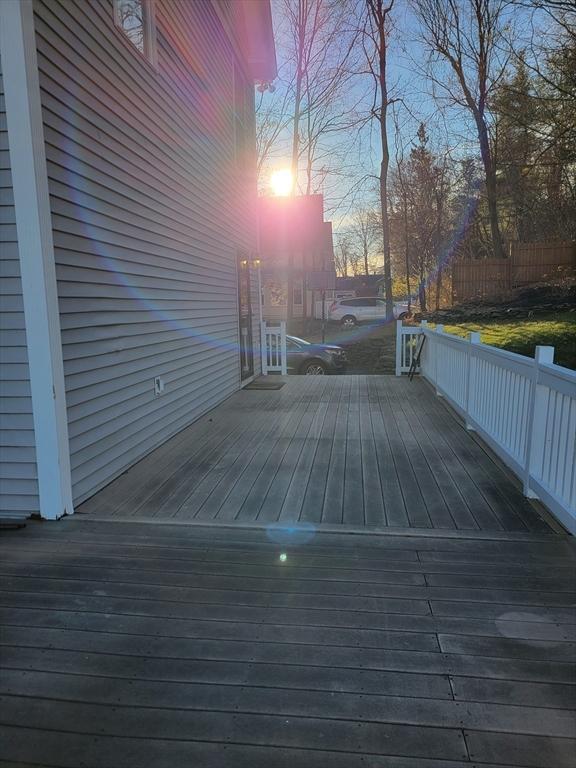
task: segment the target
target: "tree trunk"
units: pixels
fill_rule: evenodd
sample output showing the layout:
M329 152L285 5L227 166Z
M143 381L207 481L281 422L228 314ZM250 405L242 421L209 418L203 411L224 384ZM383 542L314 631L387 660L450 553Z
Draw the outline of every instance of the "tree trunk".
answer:
M291 197L296 195L299 159L299 138L300 112L302 93L302 82L304 74L302 66L304 53L305 33L305 19L303 6L299 3L298 20L298 42L297 65L292 144L292 155L291 164L292 182ZM288 257L287 294L287 321L293 320L294 254L290 251Z
M406 284L408 307L409 314L411 310L411 295L410 272L410 261L409 238L408 216L407 203L405 194L403 190L404 201L403 199L404 229L405 251Z
M388 197L387 190L388 151L384 125L383 129L384 135L383 145L386 144L386 160L383 160L381 165L380 184L381 207L383 239L384 269L384 290L386 305L386 313L387 319L393 318L393 304L391 270L390 231L387 204Z
M388 195L387 186L389 162L389 149L387 133L387 117L388 101L386 60L387 50L387 44L385 24L385 17L382 6L382 1L378 0L378 13L376 19L377 25L379 52L379 69L378 78L380 87L381 99L379 118L381 139L382 157L380 172L380 195L383 241L384 293L386 305L386 315L388 320L393 319L393 305L391 269L390 232L388 209Z
M436 286L435 309L437 312L440 307L441 292L442 286L442 266L439 260L438 266Z
M437 312L440 306L442 283L442 229L444 206L444 175L440 176L439 186L436 192L436 222L435 245L435 253L437 268L435 307ZM446 170L444 165L443 173Z
M420 308L422 313L426 313L427 309L426 292L424 275L421 272L420 279L418 291Z
M476 122L483 165L485 173L487 202L491 235L492 245L495 258L504 258L506 257L499 227L497 203L497 185L496 172L491 153L487 127L484 119L482 115L476 115Z

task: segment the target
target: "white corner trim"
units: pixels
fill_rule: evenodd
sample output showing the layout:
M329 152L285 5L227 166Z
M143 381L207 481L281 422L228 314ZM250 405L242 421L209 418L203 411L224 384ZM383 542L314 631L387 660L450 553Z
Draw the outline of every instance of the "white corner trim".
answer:
M61 338L52 230L35 39L32 0L0 0L0 45L5 95L9 147L12 175L30 375L41 517L52 519L73 513L69 448Z

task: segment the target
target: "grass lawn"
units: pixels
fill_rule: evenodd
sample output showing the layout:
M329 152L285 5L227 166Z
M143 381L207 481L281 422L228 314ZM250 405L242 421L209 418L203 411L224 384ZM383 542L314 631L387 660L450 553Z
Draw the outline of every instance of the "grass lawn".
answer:
M536 345L554 346L555 350L554 363L576 370L576 312L565 312L539 316L533 319L514 319L464 323L457 325L445 325L445 332L463 336L472 331L480 331L482 342L520 354L533 357Z
M480 331L482 342L520 354L533 357L536 345L554 346L555 350L555 363L576 370L576 312L562 312L539 316L533 319L498 319L449 325L445 325L445 332L463 336L472 331ZM350 373L394 374L395 354L395 323L379 326L359 326L352 330L342 330L338 323L327 323L325 342L344 346L348 352ZM314 342L321 342L321 322L310 321L306 330L299 325L292 329L292 333Z

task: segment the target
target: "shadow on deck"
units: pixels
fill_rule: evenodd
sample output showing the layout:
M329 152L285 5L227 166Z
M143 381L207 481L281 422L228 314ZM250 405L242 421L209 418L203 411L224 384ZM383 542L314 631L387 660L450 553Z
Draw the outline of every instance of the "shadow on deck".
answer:
M4 533L0 539L2 676L1 765L64 768L176 768L183 765L213 768L468 768L472 767L573 768L576 751L574 649L574 547L568 536L521 533L405 532L358 535L317 531L306 542L297 528L269 531L105 520L76 516L51 524L29 523L24 531Z
M283 388L276 391L243 390L160 447L78 508L77 513L97 518L183 522L271 524L278 521L359 528L407 528L479 531L552 531L543 507L524 498L518 484L498 459L469 431L422 379L413 381L387 376L344 376L340 377L287 377Z
M574 539L553 532L496 459L460 423L425 384L386 377L290 378L280 391L241 391L193 426L186 429L84 504L77 515L51 524L30 522L25 530L4 533L0 546L2 654L2 765L49 765L55 768L171 768L188 765L216 768L461 768L469 767L572 768L576 751L575 703Z

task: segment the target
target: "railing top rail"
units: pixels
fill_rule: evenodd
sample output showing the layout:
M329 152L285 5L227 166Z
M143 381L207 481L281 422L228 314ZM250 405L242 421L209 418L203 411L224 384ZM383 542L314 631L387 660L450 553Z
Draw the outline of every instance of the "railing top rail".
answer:
M576 370L572 370L562 366L553 363L551 364L540 364L540 369L547 374L561 379L567 381L576 385ZM576 388L573 395L576 396Z
M576 398L576 373L560 366L548 365L541 364L538 369L538 383L574 399Z
M485 343L471 344L471 350L473 354L485 357L496 357L501 364L513 363L515 367L519 366L529 369L533 369L536 363L534 358L506 350ZM444 332L440 333L433 329L425 328L424 333L429 336L433 337L435 341L455 346L468 347L470 344L469 339ZM561 378L565 377L568 381L576 380L576 372L553 363L551 364L546 364L546 368L554 372Z
M483 343L478 343L471 346L471 353L485 358L496 358L500 364L518 369L518 367L525 369L527 373L537 365L536 360L533 358ZM549 377L554 377L571 385L576 385L576 371L567 368L554 363L538 363L539 370L545 372ZM462 348L467 348L470 343L468 339L444 332L439 333L434 329L427 327L421 327L421 331L427 335L433 337L435 341ZM402 332L406 332L403 327Z
M504 366L512 366L516 368L526 369L526 374L535 367L536 363L535 359L523 355L498 348L487 344L480 343L473 346L472 354L489 359L497 359L499 363Z

